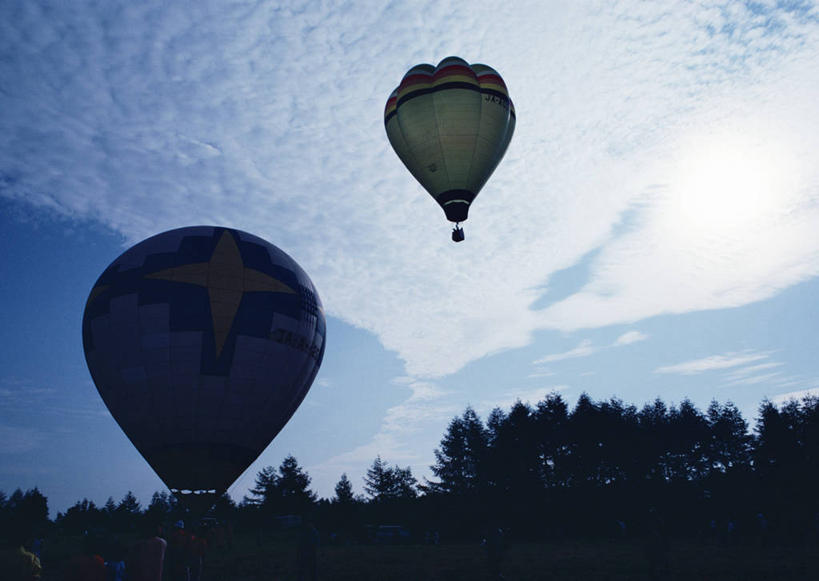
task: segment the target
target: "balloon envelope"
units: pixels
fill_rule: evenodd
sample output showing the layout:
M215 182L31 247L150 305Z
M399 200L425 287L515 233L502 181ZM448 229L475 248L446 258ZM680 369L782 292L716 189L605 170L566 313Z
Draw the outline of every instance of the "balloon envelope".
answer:
M428 64L417 65L409 70L387 101L384 117L387 136L396 153L412 174L443 208L449 220L455 222L466 221L469 207L502 158L513 135L516 117L505 83L495 69L481 64L470 65L459 57L447 57L436 68Z
M173 230L148 238L123 253L101 274L88 298L83 319L83 344L89 369L103 401L131 441L171 490L221 494L258 456L284 426L304 398L320 366L324 351L325 321L320 299L308 276L293 259L273 245L251 234L227 228L200 226Z

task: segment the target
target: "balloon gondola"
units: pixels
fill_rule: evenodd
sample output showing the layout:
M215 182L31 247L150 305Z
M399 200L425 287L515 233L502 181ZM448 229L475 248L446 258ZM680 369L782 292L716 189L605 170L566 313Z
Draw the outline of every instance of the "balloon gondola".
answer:
M206 510L250 466L289 420L309 390L323 359L326 332L323 308L311 280L291 257L265 240L238 230L207 225L170 230L147 239L128 249L101 274L88 297L82 323L83 347L91 376L107 408L139 452L183 504Z
M516 114L505 83L496 70L483 64L470 64L458 57L447 57L436 66L422 63L411 68L387 100L384 115L386 133L395 152L407 168L443 209L448 220L456 223L451 237L457 243L465 238L459 223L467 220L469 207L504 155L514 133Z

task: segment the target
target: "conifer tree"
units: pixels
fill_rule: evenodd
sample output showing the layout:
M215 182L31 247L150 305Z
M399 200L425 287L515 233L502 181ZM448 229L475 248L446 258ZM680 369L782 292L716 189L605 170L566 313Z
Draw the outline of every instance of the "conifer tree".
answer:
M352 504L356 499L352 487L352 485L345 472L343 473L340 478L334 489L335 493L335 497L333 498L333 502L339 504Z
M378 455L368 470L364 478L364 489L366 494L374 501L378 502L386 499L390 497L395 485L394 481L393 474L388 465Z
M377 502L400 498L416 498L418 482L412 474L410 468L391 467L378 455L364 477L364 488L366 493L372 501Z
M291 514L303 514L311 510L317 500L317 494L309 489L311 478L299 465L295 457L288 455L277 469L271 466L265 467L257 474L254 487L250 491L252 498L245 497L245 503L259 505L265 512L282 515Z

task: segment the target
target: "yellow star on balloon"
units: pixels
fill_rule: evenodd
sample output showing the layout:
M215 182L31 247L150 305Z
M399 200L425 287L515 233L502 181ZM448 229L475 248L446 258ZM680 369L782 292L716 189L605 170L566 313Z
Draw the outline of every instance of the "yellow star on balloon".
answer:
M224 231L217 244L209 261L184 265L165 269L146 275L146 278L165 280L202 286L208 289L216 349L216 356L219 357L245 292L274 292L296 294L295 289L263 272L245 267L237 245L233 237L228 231Z

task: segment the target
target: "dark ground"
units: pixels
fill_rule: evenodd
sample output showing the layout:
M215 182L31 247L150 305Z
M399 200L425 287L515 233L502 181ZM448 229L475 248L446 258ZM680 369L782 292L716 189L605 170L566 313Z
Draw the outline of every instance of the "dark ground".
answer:
M819 550L815 547L800 549L791 546L727 545L687 540L671 541L667 555L668 566L655 577L650 576L645 542L639 540L624 539L600 541L516 542L511 544L502 563L501 569L506 580L575 581L579 580L646 581L651 579L676 580L726 580L749 581L810 580L819 579ZM460 544L380 546L374 545L322 546L318 552L319 578L325 581L437 581L488 579L485 552L478 543ZM297 579L296 544L294 538L282 537L265 540L259 547L255 538L237 538L232 549L213 550L208 554L202 581L284 581ZM50 544L43 556L44 581L59 581L59 563L78 545L78 541L64 540Z

